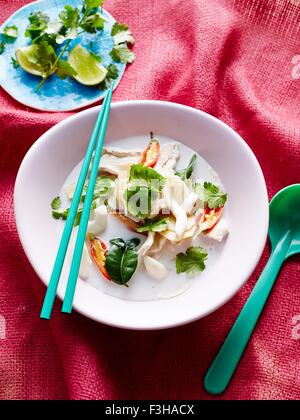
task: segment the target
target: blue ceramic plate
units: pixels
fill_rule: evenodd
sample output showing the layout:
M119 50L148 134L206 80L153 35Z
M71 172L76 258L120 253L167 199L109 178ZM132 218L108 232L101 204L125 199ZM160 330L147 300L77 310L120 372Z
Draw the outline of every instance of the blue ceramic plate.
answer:
M57 18L59 13L67 3L68 5L82 7L82 0L41 0L27 5L19 10L6 21L0 29L0 32L5 26L17 25L19 32L19 36L15 42L6 44L4 53L0 57L0 84L4 90L16 100L26 106L43 111L50 111L54 112L75 110L92 104L100 100L104 96L105 92L96 87L89 87L82 85L70 78L62 80L55 76L50 78L41 89L39 92L34 91L41 79L27 73L20 68L15 69L11 62L11 57L15 57L15 50L20 47L30 44L30 40L24 35L28 22L28 17L32 12L39 11L45 11L52 21ZM72 42L70 49L79 43L87 48L93 40L93 51L101 56L103 60L102 64L105 66L109 65L112 61L109 53L113 47L113 40L111 36L111 29L115 20L107 11L103 10L103 15L106 20L105 24L104 31L97 34L84 34ZM119 70L119 77L116 81L115 87L117 86L124 72L126 65L121 63L115 63Z

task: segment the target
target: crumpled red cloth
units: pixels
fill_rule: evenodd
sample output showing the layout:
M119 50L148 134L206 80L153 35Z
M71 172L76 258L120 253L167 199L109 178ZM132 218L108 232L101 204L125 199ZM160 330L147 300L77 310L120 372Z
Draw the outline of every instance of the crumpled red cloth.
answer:
M16 175L24 155L41 134L68 115L37 112L20 105L0 89L0 315L6 319L6 340L0 340L0 399L213 399L203 390L203 376L250 293L269 256L268 245L255 273L236 297L221 309L204 319L179 328L154 332L138 332L121 330L98 324L74 313L72 317L62 316L57 305L51 323L40 321L39 314L45 289L29 264L22 250L15 227L13 207L13 192ZM265 176L270 197L287 185L300 182L300 83L296 56L300 54L300 40L298 31L300 20L300 2L296 0L188 0L107 0L106 7L117 19L128 23L137 40L135 51L138 59L127 71L114 96L114 101L133 99L155 99L177 102L201 109L223 120L241 134L257 156ZM300 313L300 259L295 257L285 264L258 326L229 388L220 399L298 399L300 395L300 364L298 335L293 333L293 318ZM0 23L27 1L23 0L0 0Z

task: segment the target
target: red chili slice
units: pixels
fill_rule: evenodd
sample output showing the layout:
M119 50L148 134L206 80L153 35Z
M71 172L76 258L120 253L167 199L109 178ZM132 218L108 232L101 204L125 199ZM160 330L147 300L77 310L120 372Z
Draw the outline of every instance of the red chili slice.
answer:
M216 208L217 209L210 209L207 205L204 210L204 213L202 218L201 223L207 223L208 225L207 229L203 232L207 234L212 231L219 221L221 217L223 212L224 206Z
M90 240L90 252L93 259L102 275L108 280L111 281L111 279L108 274L106 270L105 265L106 256L108 249L106 245L102 240L97 238L94 238Z
M147 167L154 167L157 162L159 155L160 149L160 145L158 141L154 138L153 133L151 133L151 140L149 144L142 154L142 155L140 159L140 163Z

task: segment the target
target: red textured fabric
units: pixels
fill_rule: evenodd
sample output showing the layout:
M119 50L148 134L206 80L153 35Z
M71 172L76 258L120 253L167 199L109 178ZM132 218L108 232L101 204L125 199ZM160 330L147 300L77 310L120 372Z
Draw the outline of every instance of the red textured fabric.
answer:
M256 272L235 298L209 317L177 329L154 332L136 332L120 330L97 324L74 313L72 317L61 316L57 305L51 323L40 321L39 314L45 290L26 259L16 232L13 210L13 187L18 168L26 152L43 132L69 115L40 113L21 106L0 89L0 315L6 319L8 337L0 342L0 399L215 399L204 392L202 381L205 372L252 289L270 253L267 247ZM270 197L286 185L300 182L300 83L292 58L300 53L300 2L296 0L188 0L107 0L106 7L118 20L127 22L135 35L137 60L127 71L114 96L114 101L130 99L158 99L186 104L203 110L223 120L241 134L256 154L264 172ZM300 375L299 342L292 335L292 318L300 313L299 258L293 258L285 265L253 337L229 388L221 399L300 399ZM0 23L27 1L23 0L0 0Z

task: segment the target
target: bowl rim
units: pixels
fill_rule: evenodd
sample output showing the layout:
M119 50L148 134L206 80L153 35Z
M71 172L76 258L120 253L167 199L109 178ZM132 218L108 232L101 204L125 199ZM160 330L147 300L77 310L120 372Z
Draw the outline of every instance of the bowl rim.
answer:
M130 106L146 106L151 105L170 108L194 113L196 115L204 117L228 131L240 144L244 151L255 166L256 172L256 179L261 188L262 196L261 204L263 211L261 236L253 253L251 263L237 286L231 286L230 292L219 303L210 309L192 317L182 317L182 321L168 322L162 322L160 326L146 325L139 321L134 325L128 325L120 321L116 322L106 319L99 319L98 314L81 307L80 300L75 297L74 302L73 309L80 314L93 320L111 326L131 330L158 330L177 327L183 325L196 321L214 312L231 300L244 285L256 268L264 249L267 237L269 221L269 203L267 189L262 170L256 157L251 149L248 145L236 131L222 121L211 115L205 112L192 107L172 102L152 100L131 100L127 101L112 102L112 108L122 108ZM20 240L24 251L32 267L45 286L49 283L42 276L39 269L31 258L29 251L26 245L26 240L22 230L20 216L21 215L19 198L20 183L25 169L32 156L40 148L47 137L62 129L74 121L82 118L86 115L99 112L101 105L81 111L68 117L52 127L43 134L30 148L23 159L16 178L14 193L14 210L16 225ZM61 301L63 298L62 291L58 290L57 296Z

